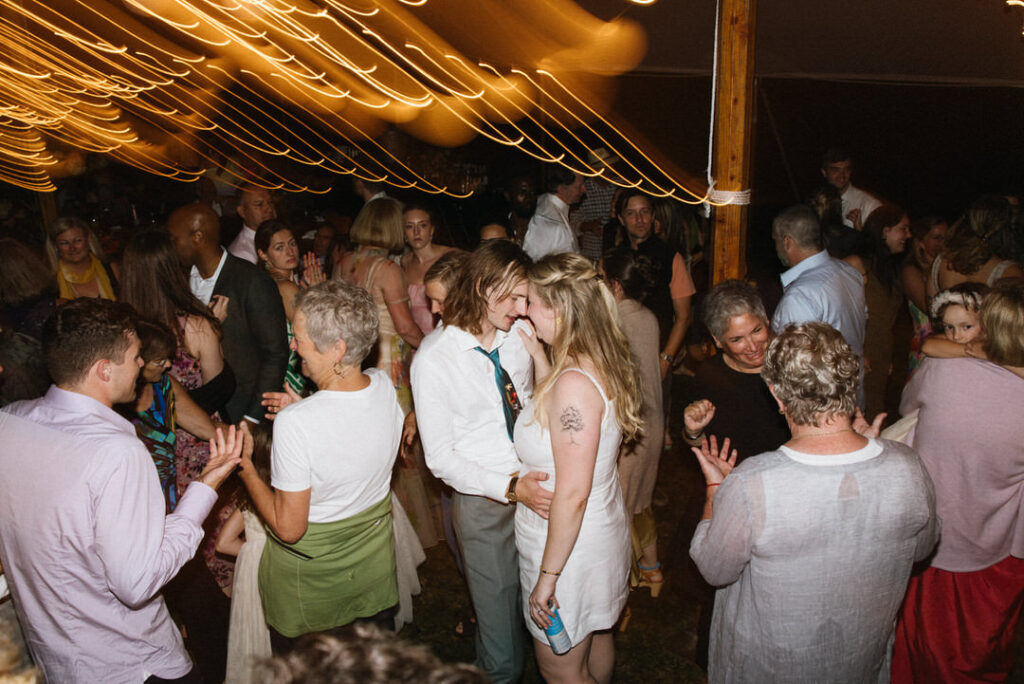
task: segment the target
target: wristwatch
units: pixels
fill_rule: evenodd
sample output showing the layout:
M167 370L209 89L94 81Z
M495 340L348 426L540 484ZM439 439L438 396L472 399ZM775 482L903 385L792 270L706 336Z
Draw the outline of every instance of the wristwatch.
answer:
M505 496L509 503L517 503L518 500L515 489L519 478L517 474L511 478L511 479L507 490Z

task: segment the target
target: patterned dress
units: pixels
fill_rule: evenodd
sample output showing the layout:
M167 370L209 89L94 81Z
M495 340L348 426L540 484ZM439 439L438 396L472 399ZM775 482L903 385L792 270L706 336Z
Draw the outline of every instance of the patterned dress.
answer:
M291 321L287 321L287 335L290 351L288 362L285 373L285 384L298 394L302 394L306 386L306 380L301 371L301 359L296 350L291 349L291 342L294 336L293 329Z
M167 505L166 512L172 513L177 503L175 449L176 443L174 393L169 377L165 373L157 382L152 383L153 401L145 411L138 412L133 420L138 436L150 453L156 466L162 491Z
M914 333L909 350L908 369L908 381L921 362L923 355L921 351L924 340L933 333L930 319L927 313L921 311L913 302L908 299L908 306L913 325Z

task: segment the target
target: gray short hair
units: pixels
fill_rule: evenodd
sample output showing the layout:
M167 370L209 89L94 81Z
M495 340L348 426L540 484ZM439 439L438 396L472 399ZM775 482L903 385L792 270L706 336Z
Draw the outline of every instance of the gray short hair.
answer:
M703 304L704 312L703 319L711 334L719 340L724 336L732 317L749 314L766 321L767 317L763 302L757 290L747 282L735 279L721 281L708 293Z
M769 344L761 376L773 390L793 422L799 425L816 425L823 419L836 415L852 415L855 410L860 367L859 361L841 334L827 323L813 322L800 325L791 324Z
M377 307L369 293L361 287L338 280L329 280L297 293L294 302L294 311L303 313L306 319L306 331L317 349L322 352L339 340L344 340L347 348L341 363L348 365L359 365L377 342L379 334L379 317Z
M787 235L799 246L805 248L814 248L820 250L822 246L822 232L817 215L813 209L805 205L796 205L785 210L774 219L772 228L774 236L780 239Z

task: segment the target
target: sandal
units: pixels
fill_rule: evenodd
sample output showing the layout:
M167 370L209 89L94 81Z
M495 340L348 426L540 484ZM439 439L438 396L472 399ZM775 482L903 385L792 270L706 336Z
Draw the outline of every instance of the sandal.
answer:
M661 590L664 583L664 578L661 569L661 563L657 562L654 566L643 566L638 563L637 567L640 573L640 580L637 585L639 587L649 587L652 598L657 598Z

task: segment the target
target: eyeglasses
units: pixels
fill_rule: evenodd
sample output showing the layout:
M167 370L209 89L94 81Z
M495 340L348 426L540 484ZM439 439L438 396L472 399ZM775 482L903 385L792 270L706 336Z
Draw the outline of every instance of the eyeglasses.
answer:
M170 363L170 359L166 358L162 358L160 359L154 359L147 362L146 361L146 365L156 368L161 368Z

